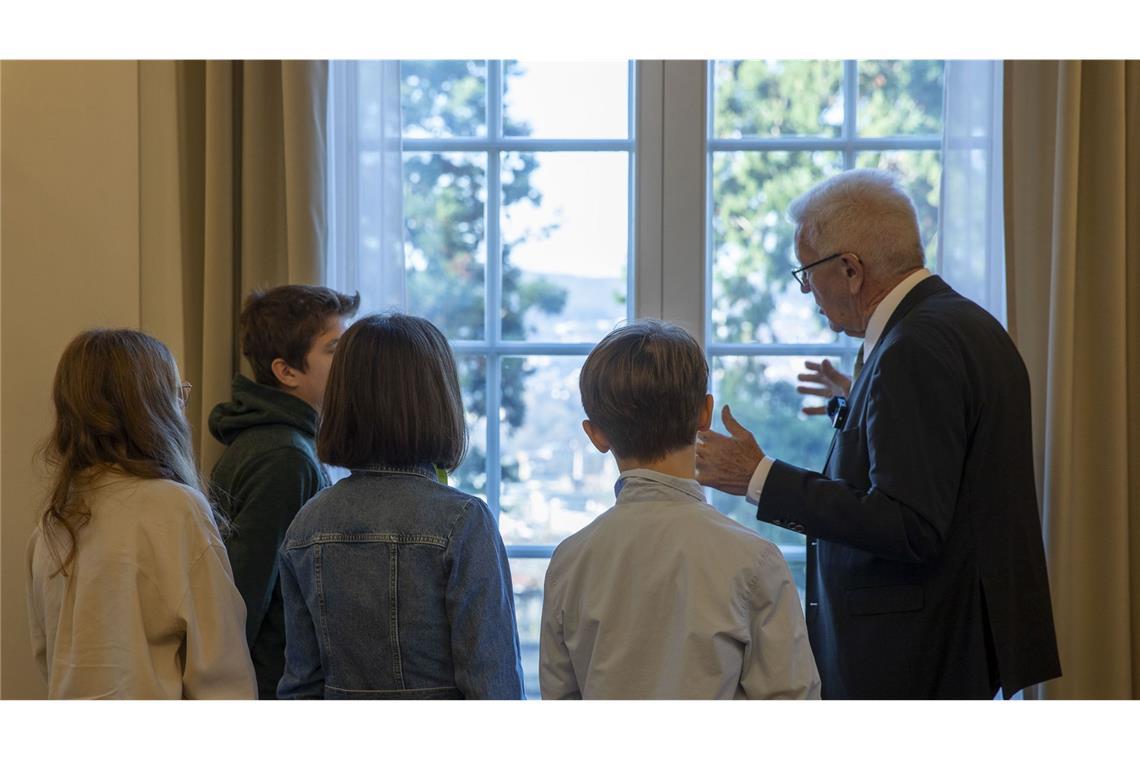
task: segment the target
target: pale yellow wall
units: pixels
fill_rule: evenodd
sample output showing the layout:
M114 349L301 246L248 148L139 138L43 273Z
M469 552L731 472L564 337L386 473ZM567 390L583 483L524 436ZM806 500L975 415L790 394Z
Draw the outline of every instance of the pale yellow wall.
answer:
M0 697L29 698L44 695L44 685L30 658L24 592L24 551L43 486L40 467L33 463L33 453L50 427L50 386L55 364L64 345L77 331L94 326L139 327L139 146L138 65L134 62L4 62L0 67L0 366L0 461L3 467L0 476L0 564Z

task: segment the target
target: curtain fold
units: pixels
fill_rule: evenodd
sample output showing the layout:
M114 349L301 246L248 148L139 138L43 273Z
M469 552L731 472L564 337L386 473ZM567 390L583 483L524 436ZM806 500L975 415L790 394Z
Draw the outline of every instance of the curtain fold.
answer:
M229 398L232 376L241 366L236 330L241 303L252 288L323 281L327 231L324 160L327 137L327 62L322 62L140 61L141 326L172 347L186 377L195 387L188 409L203 469L208 473L222 448L208 433L207 420L214 405Z
M985 308L1004 324L1006 320L1004 241L1000 221L1002 217L1002 61L950 60L945 63L944 77L942 163L940 189L939 240L940 273L956 290Z
M360 314L407 308L404 246L403 173L400 62L393 60L373 61L336 61L331 66L331 135L329 140L330 194L328 204L332 233L330 243L331 282L344 292L359 291L362 300Z
M1027 361L1034 395L1035 453L1063 677L1041 687L1041 695L1054 698L1134 698L1140 695L1140 404L1135 400L1140 389L1140 61L1012 61L1006 63L1004 144L1010 331Z

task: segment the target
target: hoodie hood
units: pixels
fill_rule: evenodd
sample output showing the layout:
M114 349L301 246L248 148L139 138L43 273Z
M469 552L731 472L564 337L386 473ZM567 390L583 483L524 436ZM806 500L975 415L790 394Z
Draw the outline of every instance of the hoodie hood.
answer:
M281 390L261 385L239 374L234 378L232 386L232 400L215 406L209 417L209 429L214 438L228 446L239 434L253 427L276 425L284 425L297 429L311 439L316 435L318 416L316 410L304 401Z

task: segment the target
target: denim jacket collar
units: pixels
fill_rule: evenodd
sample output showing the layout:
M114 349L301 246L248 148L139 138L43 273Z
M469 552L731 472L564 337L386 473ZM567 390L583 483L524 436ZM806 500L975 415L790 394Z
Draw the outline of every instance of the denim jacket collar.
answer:
M380 464L350 469L353 474L357 473L377 475L413 475L427 478L438 483L438 476L435 467L429 464L423 464L404 467L400 467Z
M638 468L623 472L615 484L614 489L618 504L630 502L653 501L669 501L673 502L692 501L707 503L702 488L696 480L680 478L645 468Z

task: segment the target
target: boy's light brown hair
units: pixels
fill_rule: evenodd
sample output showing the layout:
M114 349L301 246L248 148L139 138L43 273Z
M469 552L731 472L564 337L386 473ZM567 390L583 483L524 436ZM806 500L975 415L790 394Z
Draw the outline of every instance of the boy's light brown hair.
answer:
M349 296L326 287L307 285L286 285L263 291L255 289L246 300L241 313L239 327L241 350L250 363L256 383L272 387L281 386L272 370L273 360L281 358L291 367L302 372L308 371L306 357L315 339L324 332L330 319L352 317L360 305L360 293Z
M680 327L658 320L640 320L616 329L599 342L589 355L580 373L579 385L583 407L591 423L602 430L616 456L645 462L657 460L674 451L694 444L699 415L705 401L708 383L708 366L703 352L696 340Z

